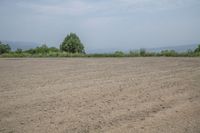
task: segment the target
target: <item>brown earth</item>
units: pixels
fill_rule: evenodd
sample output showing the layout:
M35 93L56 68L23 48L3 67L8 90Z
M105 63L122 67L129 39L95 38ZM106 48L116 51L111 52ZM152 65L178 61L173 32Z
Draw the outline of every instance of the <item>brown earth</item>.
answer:
M35 59L37 58L28 59L0 59L0 133L6 133L75 133L100 132L117 133L128 132L133 133L200 133L200 58L163 58L153 58L57 58L53 59L47 58Z

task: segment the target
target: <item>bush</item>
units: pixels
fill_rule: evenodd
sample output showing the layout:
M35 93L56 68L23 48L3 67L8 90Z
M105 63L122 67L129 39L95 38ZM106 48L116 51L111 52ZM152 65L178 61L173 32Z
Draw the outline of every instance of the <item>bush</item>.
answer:
M200 43L198 46L194 51L196 53L200 53Z
M112 55L116 57L122 57L126 55L121 51L117 51Z
M146 56L146 50L144 49L140 49L140 56Z
M140 55L139 51L130 51L129 54L130 57L136 57L140 56Z
M177 51L171 50L163 50L162 52L161 50L161 55L164 56L177 56L179 55L175 52Z
M9 53L11 50L10 46L8 44L4 44L0 42L0 54Z
M104 53L100 54L96 53L92 54L85 54L84 50L84 48L82 52L72 52L60 51L58 48L54 47L49 47L45 44L41 45L43 46L38 46L38 47L23 51L23 50L18 48L16 51L12 52L10 46L7 44L2 44L0 41L0 57L132 57L149 56L147 57L154 56L161 56L174 57L178 56L183 57L191 57L200 56L200 45L193 51L194 50L189 50L186 52L181 52L177 53L176 51L172 50L164 50L160 52L148 52L144 49L140 49L139 51L130 51L129 53L125 53L121 51L117 51L113 53ZM75 38L76 42L78 39L80 42L79 38L72 33L66 37L66 40L69 39Z
M19 54L23 52L23 50L19 48L16 49L18 50L14 51Z
M58 57L58 52L53 52L49 51L51 52L47 53L47 57Z
M50 47L48 50L48 52L59 52L60 50L58 48L54 47Z
M25 53L21 53L11 52L9 53L5 53L0 56L3 57L9 57L7 58L12 57L31 57L31 54Z
M44 45L34 48L24 51L26 53L28 53L36 56L37 53L38 55L39 56L44 55L45 56L54 54L60 52L60 50L58 48L54 47L47 48L49 47L45 44L42 44Z
M157 53L153 52L147 52L146 51L145 56L158 56Z
M40 54L47 54L49 51L49 49L46 44L43 44L43 45L35 48L35 53Z
M32 54L32 55L36 53L36 50L34 49L30 49L23 52L27 53Z

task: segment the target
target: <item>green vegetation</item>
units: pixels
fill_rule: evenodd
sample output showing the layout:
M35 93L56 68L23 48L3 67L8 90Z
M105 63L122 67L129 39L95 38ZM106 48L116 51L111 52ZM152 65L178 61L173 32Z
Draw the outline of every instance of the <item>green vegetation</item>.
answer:
M167 50L160 52L157 53L153 52L148 52L146 50L144 55L143 51L141 54L140 51L130 51L129 53L125 53L121 51L117 51L113 53L96 53L92 54L76 53L71 53L63 51L53 51L49 50L50 49L49 47L47 51L43 52L45 51L40 52L36 52L38 48L34 48L36 49L31 49L24 51L20 50L22 49L18 49L15 51L9 51L11 52L1 54L0 57L158 57L162 56L167 57L191 57L200 56L200 52L189 51L187 52L178 53L172 50Z
M63 51L70 53L85 53L83 44L81 42L78 36L74 33L70 33L64 40L62 44L60 46L60 50Z
M5 53L9 53L11 50L10 46L7 44L3 44L1 41L0 44L0 55Z
M129 53L125 53L121 51L117 51L113 53L108 53L96 54L98 53L90 54L86 54L84 49L84 45L81 42L78 36L74 33L70 33L64 40L62 44L60 45L60 49L59 49L55 47L49 47L45 44L42 45L35 48L30 49L26 50L23 50L19 48L15 51L11 51L11 47L7 44L4 44L0 42L0 57L157 57L161 56L170 57L191 57L200 56L200 43L198 46L195 50L189 50L186 52L177 52L174 50L164 50L160 52L149 52L144 49L140 49L139 51L130 51Z
M178 54L175 50L163 50L165 51L161 51L161 55L168 56L172 57L170 56L174 57L179 55Z
M198 46L194 51L196 53L200 53L200 43Z
M159 52L149 52L144 49L142 49L138 51L130 51L129 53L125 53L121 51L117 51L113 53L100 53L102 54L96 53L92 54L78 53L73 53L62 51L57 48L53 47L47 47L47 45L43 45L39 47L36 47L36 48L23 51L22 49L18 49L15 51L10 51L10 49L9 45L6 45L6 51L5 49L0 55L0 57L157 57L161 56L168 57L191 57L200 56L200 44L194 51L190 50L186 51L188 52L183 52L179 53L173 50L166 50ZM1 44L0 47L5 46Z
M44 45L34 48L36 49L30 49L23 52L31 54L33 55L34 54L40 54L45 55L52 52L59 52L59 49L58 49L54 47L47 48L49 47L45 44L42 44Z

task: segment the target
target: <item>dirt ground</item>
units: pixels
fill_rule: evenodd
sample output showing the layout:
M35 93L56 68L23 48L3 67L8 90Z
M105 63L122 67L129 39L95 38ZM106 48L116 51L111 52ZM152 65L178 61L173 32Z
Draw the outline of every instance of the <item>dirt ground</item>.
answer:
M200 58L168 58L160 57L150 58L145 58L46 58L36 59L38 58L10 59L0 59L0 132L3 133L85 133L91 132L124 133L200 133Z

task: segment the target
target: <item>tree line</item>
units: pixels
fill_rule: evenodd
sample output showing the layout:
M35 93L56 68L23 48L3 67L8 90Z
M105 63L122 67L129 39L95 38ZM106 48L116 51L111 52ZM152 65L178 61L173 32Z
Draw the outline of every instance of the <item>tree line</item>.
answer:
M187 57L187 56L191 57L196 56L200 56L200 45L194 50L189 50L186 52L177 52L174 50L164 50L160 52L151 52L144 50L146 49L142 49L135 51L130 51L129 53L125 53L121 51L117 51L113 53L92 54L86 54L85 51L84 46L78 36L74 33L71 33L66 36L61 44L59 49L55 47L49 47L45 44L42 45L35 48L32 48L27 50L23 50L19 48L17 50L13 51L12 52L11 48L9 44L2 44L4 43L0 42L0 57L135 57L158 56L176 57L180 56Z

